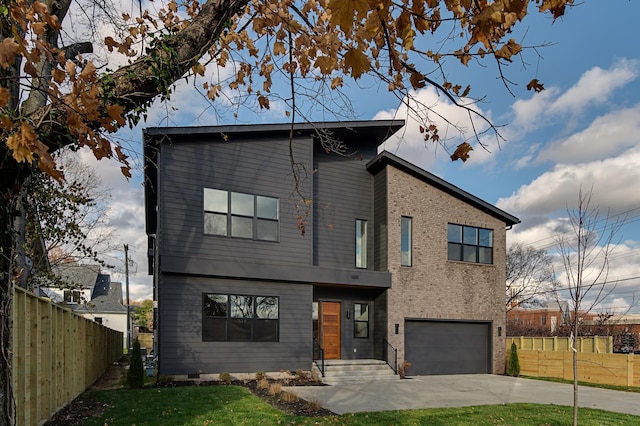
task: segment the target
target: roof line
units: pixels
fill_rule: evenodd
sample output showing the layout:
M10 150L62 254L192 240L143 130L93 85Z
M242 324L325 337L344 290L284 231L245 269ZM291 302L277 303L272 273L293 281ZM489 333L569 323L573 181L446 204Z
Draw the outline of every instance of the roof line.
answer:
M370 173L375 174L381 170L385 165L390 164L415 177L436 187L449 194L478 208L495 217L505 221L509 225L514 225L520 223L520 219L477 197L423 169L387 151L383 151L378 155L367 163L366 168Z

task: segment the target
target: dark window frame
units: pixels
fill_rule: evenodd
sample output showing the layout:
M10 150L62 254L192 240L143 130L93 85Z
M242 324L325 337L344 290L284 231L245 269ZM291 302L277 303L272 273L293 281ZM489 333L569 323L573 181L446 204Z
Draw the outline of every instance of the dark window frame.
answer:
M354 339L368 339L370 336L369 328L370 318L370 314L369 303L360 302L356 302L353 306ZM366 320L359 320L356 311L356 306L366 306ZM366 336L360 335L359 334L358 324L366 324L364 329L366 332ZM360 308L360 313L362 313L362 308Z
M448 223L447 228L447 260L488 265L493 265L493 250L494 230L492 229L477 227L452 223Z
M400 260L401 266L410 267L412 266L412 248L413 240L412 236L413 230L412 217L408 216L401 216L401 235L400 244L401 258ZM405 238L408 238L407 245L408 259L405 260L405 256L404 255L405 251L403 247L405 244L404 222L408 223L409 228Z
M276 197L272 197L263 195L251 194L214 188L204 187L202 192L203 196L203 203L202 207L203 215L203 233L206 235L238 239L271 242L280 242L280 199ZM207 190L225 192L226 194L226 207L215 210L207 209L204 201L206 196ZM247 213L239 212L235 209L233 200L234 194L242 197L251 196L253 203L251 216ZM207 215L225 217L225 232L221 233L207 232ZM251 236L234 235L234 219L247 220L251 220ZM259 202L263 199L268 202L275 202L275 217L269 217L260 210ZM266 229L266 223L271 229L275 224L275 238L264 238L265 233L260 231Z
M355 267L358 269L368 269L368 221L365 219L355 219ZM359 225L364 225L364 233L360 234L360 230ZM358 256L358 248L360 248L360 256ZM359 235L360 235L360 240L358 239Z
M202 329L201 336L203 342L279 342L280 310L280 296L249 295L226 293L208 293L202 292ZM275 317L272 311L265 311L268 317L261 317L264 313L259 312L258 299L270 299L275 300ZM232 298L244 298L245 302L250 299L251 313L237 312L238 304L235 311L232 307ZM212 306L206 302L213 300L208 296L225 298L224 310L220 309L218 313L211 312L208 316L206 310ZM265 337L265 333L270 333L273 337Z

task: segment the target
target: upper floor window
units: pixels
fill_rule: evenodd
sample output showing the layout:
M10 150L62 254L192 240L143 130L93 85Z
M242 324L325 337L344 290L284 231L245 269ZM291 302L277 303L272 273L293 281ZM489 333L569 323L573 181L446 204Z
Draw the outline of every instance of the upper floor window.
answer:
M401 266L412 266L412 217L401 216Z
M486 264L493 264L493 230L453 224L448 224L448 259L453 260Z
M205 234L270 241L278 241L279 235L279 200L275 198L227 191L218 189L204 188L204 230Z
M355 244L356 268L367 268L367 220L356 220L355 240Z
M69 304L80 304L82 301L82 295L81 291L77 290L65 290L64 293L64 301Z

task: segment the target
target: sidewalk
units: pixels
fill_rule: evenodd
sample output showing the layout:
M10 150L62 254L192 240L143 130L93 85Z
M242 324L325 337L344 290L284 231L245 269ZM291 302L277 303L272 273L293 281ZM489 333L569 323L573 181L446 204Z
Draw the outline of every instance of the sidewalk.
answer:
M519 403L534 403L573 406L573 385L495 375L453 375L451 376L418 376L403 380L394 381L353 383L330 386L300 387L287 387L286 390L295 394L304 399L317 402L325 408L339 414L354 412L364 412L428 408L457 407L477 405ZM640 416L640 394L580 386L578 397L579 406L636 415Z

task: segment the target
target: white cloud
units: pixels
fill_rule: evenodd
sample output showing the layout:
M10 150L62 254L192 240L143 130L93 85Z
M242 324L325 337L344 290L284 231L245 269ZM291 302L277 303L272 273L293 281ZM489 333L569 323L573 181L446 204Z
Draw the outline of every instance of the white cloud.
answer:
M640 63L636 60L630 60L625 59L617 61L610 69L606 70L599 67L595 67L585 72L576 84L557 99L549 108L548 113L553 114L568 111L575 113L582 111L591 104L596 103L603 103L609 100L614 90L622 87L633 80L638 76L638 68Z
M505 210L521 216L548 214L571 207L576 203L580 187L587 191L593 186L593 198L592 205L599 206L601 210L606 211L609 207L614 214L640 206L640 191L637 186L640 181L640 147L633 147L618 157L584 163L577 166L573 164L558 164L553 169L542 174L528 184L520 187L517 192L508 197L498 199L497 206Z
M467 111L451 103L444 97L438 94L434 88L430 86L411 93L410 108L404 103L397 109L381 111L374 115L373 119L405 119L407 124L403 129L384 143L381 148L393 153L423 168L427 168L435 164L437 160L447 159L455 150L456 146L466 140L474 146L469 164L479 164L487 161L486 151L474 144L474 129L479 133L483 132L488 126L480 117L473 117L473 125ZM419 132L420 126L426 126L418 115L429 118L437 125L439 134L442 144L424 140L424 134ZM491 151L497 150L497 144L491 138L483 139ZM491 119L490 112L485 112L474 106L475 110Z
M613 64L609 69L594 67L583 73L578 82L563 93L558 87L549 87L526 100L517 100L512 107L513 120L508 129L508 138L521 138L531 131L536 130L554 123L562 123L567 124L567 116L576 115L588 108L608 102L615 91L626 85L638 77L640 68L640 61L636 60L622 59Z
M551 161L567 163L578 163L598 159L603 159L615 155L628 148L640 145L640 105L634 107L612 112L597 118L584 130L573 134L565 139L549 143L545 150L541 152L537 159L541 161Z

